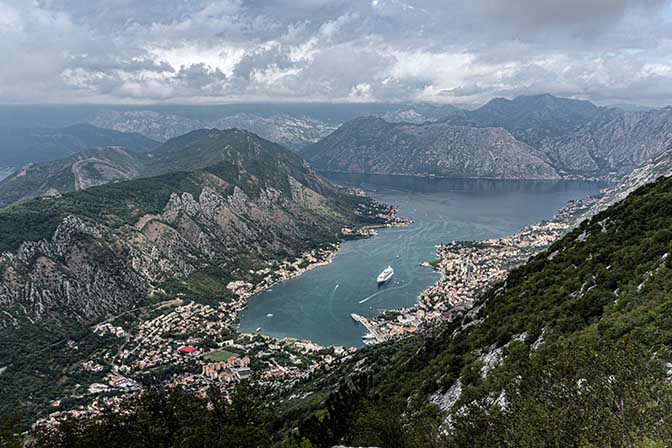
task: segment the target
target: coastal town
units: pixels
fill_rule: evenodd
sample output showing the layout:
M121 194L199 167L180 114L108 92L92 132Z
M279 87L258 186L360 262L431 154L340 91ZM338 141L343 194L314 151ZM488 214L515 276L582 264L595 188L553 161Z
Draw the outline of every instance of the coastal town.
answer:
M36 425L55 425L68 416L80 417L97 415L104 409L115 408L126 399L142 390L143 384L159 382L168 387L182 386L197 393L203 393L213 385L221 386L226 393L235 382L254 377L257 382L273 387L287 385L320 369L324 369L357 349L338 346L323 347L309 341L289 338L277 339L256 333L241 333L236 328L238 313L245 307L249 297L277 283L329 262L339 248L335 245L309 251L292 261L270 262L268 267L249 273L249 280L260 279L256 284L245 281L230 282L227 286L232 296L213 305L198 303L181 298L161 303L152 308L143 319L125 326L118 322L106 322L94 327L93 331L97 336L119 339L118 349L107 350L82 363L81 369L100 379L87 386L85 395L91 397L90 403L69 407L67 399L57 399L52 402L53 413L37 421Z
M144 385L159 382L168 387L180 386L201 394L214 385L227 393L238 381L250 379L273 388L288 387L318 371L329 370L356 351L355 347L332 346L324 347L307 340L288 338L278 339L260 334L239 332L236 326L239 314L246 306L250 297L280 282L330 263L339 250L339 243L308 251L293 259L269 261L264 268L243 273L242 278L226 284L229 296L214 303L198 303L181 296L155 305L139 320L106 321L94 327L93 332L100 337L117 339L118 343L82 363L81 369L98 379L87 386L76 407L71 406L66 398L52 401L53 412L38 421L37 425L54 426L68 416L82 417L99 415L103 410L118 407L125 400L143 390ZM422 265L440 272L440 279L420 295L413 307L384 311L372 319L352 313L352 318L367 330L362 342L367 345L405 336L427 328L446 319L452 309L470 307L483 290L504 279L509 271L560 238L590 204L590 200L571 202L551 220L529 226L510 236L480 241L455 241L436 246L437 259ZM374 227L344 228L340 231L343 239L366 238L377 235ZM405 226L409 221L396 217L396 209L390 208L387 226ZM83 404L81 398L91 397Z
M420 295L414 306L395 310L386 310L374 318L352 317L365 327L368 333L363 337L364 344L374 344L413 333L421 329L429 327L448 318L450 309L470 307L478 297L480 293L496 283L503 281L511 270L551 245L578 223L583 215L594 202L594 197L571 201L550 220L531 225L510 236L479 241L455 241L437 246L437 260L423 263L427 268L435 268L440 274L440 279Z
M145 385L160 383L167 387L182 387L202 395L211 387L218 387L228 394L237 382L250 379L273 388L285 387L318 371L328 369L358 350L354 347L333 346L325 347L304 339L284 338L278 339L257 333L244 333L237 330L238 314L245 308L250 297L281 282L330 263L338 251L341 244L331 244L308 251L294 258L282 260L270 260L260 269L237 273L240 278L226 284L228 295L211 303L198 303L179 293L177 298L159 303L145 310L138 319L126 319L128 313L94 326L91 331L98 337L112 340L109 349L98 353L81 363L81 371L96 380L83 387L84 392L74 397L63 397L51 401L52 412L35 422L37 426L55 426L68 417L90 417L99 415L107 409L116 409L126 400L141 392ZM376 235L376 227L405 226L409 221L396 216L396 207L380 205L378 218L385 221L384 225L341 228L342 240L368 238ZM77 349L73 341L67 342Z

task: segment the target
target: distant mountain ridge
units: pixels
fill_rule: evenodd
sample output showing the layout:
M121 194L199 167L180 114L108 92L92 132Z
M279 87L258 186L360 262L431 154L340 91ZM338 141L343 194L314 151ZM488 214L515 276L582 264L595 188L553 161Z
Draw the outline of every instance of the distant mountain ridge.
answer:
M94 125L119 131L140 133L158 141L165 141L191 131L206 128L216 128L220 129L239 128L252 132L262 137L296 150L317 142L335 130L341 121L327 120L307 114L290 114L285 112L267 113L238 112L225 114L219 117L206 117L184 116L173 113L150 110L131 110L129 111L102 111L96 114L91 121ZM391 122L407 122L422 123L428 121L437 121L459 109L450 105L416 104L400 104L377 112L373 115L380 116Z
M572 133L559 137L542 140L539 145L539 150L551 159L558 169L570 173L579 173L593 175L604 175L612 172L622 176L664 151L672 142L672 107L640 112L626 112L619 109L602 109L589 121Z
M379 118L360 118L347 123L318 143L305 149L303 154L313 166L320 170L358 173L416 175L429 175L453 177L481 177L511 179L553 179L559 177L555 170L530 146L517 140L507 131L501 128L481 128L453 125L445 122L427 123L419 125L407 123L389 123Z
M217 128L221 129L236 128L247 130L267 139L295 149L299 149L308 144L314 143L334 130L337 126L309 117L296 117L285 114L277 114L263 115L247 113L240 113L228 115L215 119L202 119L190 118L172 114L153 111L107 111L97 114L92 123L99 126L120 131L139 133L160 141L165 141L191 131L206 128Z
M359 172L369 169L371 173L421 175L426 173L464 177L539 178L573 177L612 178L625 175L644 162L660 153L672 142L672 107L640 111L625 111L620 109L599 107L587 101L561 98L545 95L521 96L511 100L498 98L473 111L461 110L450 113L438 122L443 130L462 128L464 140L439 132L433 133L431 140L404 140L404 146L395 153L389 150L396 141L386 141L379 131L380 123L370 120L371 129L368 133L363 121L346 123L331 135L306 149L304 154L317 169ZM537 163L520 165L522 153L527 153L525 160L530 161L530 157L541 159L546 166L542 170ZM419 133L422 125L415 119L405 127L407 134ZM465 138L480 133L484 135L489 128L490 139ZM425 152L429 146L439 151L427 158ZM490 145L490 150L484 149L483 144ZM373 141L374 137L382 140L377 143ZM414 161L415 156L425 157Z
M78 124L61 128L30 128L0 127L0 166L11 166L18 167L28 163L34 163L55 160L75 154L84 150L113 146L126 148L135 152L147 152L156 148L160 143L137 133L128 133L96 127L88 124Z
M59 160L35 164L29 164L0 182L0 207L42 196L55 196L99 185L144 177L150 177L174 172L191 171L205 168L220 163L233 163L240 160L240 154L250 155L259 152L253 148L264 147L268 151L256 155L270 160L287 151L281 146L261 138L247 131L232 129L222 131L215 129L200 129L169 140L149 154L134 153L122 148L103 148L87 151Z
M597 114L600 108L587 101L555 97L549 94L529 96L519 96L512 100L501 98L494 99L483 106L473 111L460 111L446 117L444 121L448 123L479 127L500 127L506 129L519 139L533 146L537 146L544 138L560 136L578 129L582 124L591 119Z

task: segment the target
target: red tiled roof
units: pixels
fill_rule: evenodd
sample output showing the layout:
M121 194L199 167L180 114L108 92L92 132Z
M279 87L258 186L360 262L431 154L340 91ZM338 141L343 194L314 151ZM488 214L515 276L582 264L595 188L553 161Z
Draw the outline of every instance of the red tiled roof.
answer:
M178 352L183 353L187 353L187 354L195 352L197 349L196 347L190 346L183 346L179 348L178 347Z

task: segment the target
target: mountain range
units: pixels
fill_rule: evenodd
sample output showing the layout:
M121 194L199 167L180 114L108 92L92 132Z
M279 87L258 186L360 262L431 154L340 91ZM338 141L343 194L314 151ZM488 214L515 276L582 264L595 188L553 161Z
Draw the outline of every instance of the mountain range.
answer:
M363 122L359 119L344 124L332 134L304 150L304 155L318 170L374 173L378 174L435 175L467 177L527 178L531 179L565 177L594 178L619 178L664 150L672 141L672 108L635 111L598 107L589 102L555 97L550 95L520 96L514 100L496 99L473 111L462 110L452 112L437 122L409 123L386 127L376 119ZM380 134L385 127L385 135Z
M540 179L569 178L587 178L618 179L665 149L672 140L672 108L650 109L599 107L587 101L561 98L546 94L507 99L497 98L474 110L464 110L448 105L423 104L364 106L357 109L319 113L309 108L293 109L286 107L208 109L201 112L187 108L145 108L117 109L103 108L79 111L72 117L95 125L77 125L64 128L4 128L4 143L7 148L0 159L0 167L14 166L57 159L85 150L113 146L125 147L134 152L147 152L163 142L195 129L208 128L241 128L301 152L317 170L361 173ZM389 135L381 135L382 124L376 120L366 120L361 115L367 113L395 125L384 128ZM420 163L417 155L427 156ZM353 119L340 125L342 119Z
M226 159L231 155L226 148L249 148L250 143L235 137L241 135L253 135L246 132L240 134L234 131L222 131L201 129L173 138L155 148L152 153L141 153L118 147L106 147L81 152L59 160L27 164L0 182L0 207L42 196L54 196L73 191L77 191L93 186L141 177L149 177L170 172L187 171L203 168L224 161L233 162ZM221 136L216 140L215 147L201 146L209 139L202 138L209 133ZM269 160L273 158L270 152L264 156ZM273 144L282 154L283 150L279 145ZM136 135L124 133L119 133L123 135Z
M80 124L59 128L0 127L0 167L19 167L25 164L55 160L89 149L105 146L114 146L123 147L135 152L147 152L156 148L160 143L137 133L128 133L105 129L86 124Z
M315 168L327 171L358 173L431 175L451 177L471 177L541 179L558 178L556 171L530 146L516 139L503 128L481 128L452 125L444 122L426 123L420 125L405 123L389 123L379 118L372 117L352 120L318 143L306 148L302 153Z
M307 250L339 242L342 227L383 222L378 206L370 200L341 191L314 173L297 154L245 131L200 130L171 140L150 156L137 156L119 149L94 151L63 161L51 185L64 181L86 189L30 200L0 210L0 324L3 364L11 363L36 346L50 342L78 326L89 324L148 302L148 296L186 292L192 297L227 297L226 284L243 276L253 267L262 267L273 260L297 256ZM111 179L127 181L92 187L83 172L102 171ZM39 172L28 171L23 177L38 177Z
M334 116L313 113L308 109L294 112L278 110L273 112L247 111L223 111L218 114L185 114L178 110L104 110L97 112L88 122L97 126L124 132L138 133L159 141L165 141L193 130L205 128L216 128L221 129L238 128L247 130L267 139L296 150L301 149L320 140L336 130L342 119L360 115L374 114L392 122L413 122L420 123L438 120L460 109L450 105L414 104L363 106L361 111L356 108Z
M247 130L267 139L294 149L299 149L309 144L314 143L334 130L337 126L306 116L298 117L280 113L265 115L246 113L237 113L212 119L192 118L168 113L153 111L105 111L97 114L91 121L94 125L119 131L131 133L138 133L160 141L165 141L193 130L208 128L217 128L221 129L238 128Z

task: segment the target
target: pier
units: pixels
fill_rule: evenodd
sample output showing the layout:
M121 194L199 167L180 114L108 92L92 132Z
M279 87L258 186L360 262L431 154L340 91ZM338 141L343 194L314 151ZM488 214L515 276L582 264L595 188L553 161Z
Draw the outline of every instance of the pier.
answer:
M365 327L368 332L363 338L364 344L371 343L377 343L385 341L386 337L378 330L377 326L366 318L352 312L351 316L353 320L361 324Z

